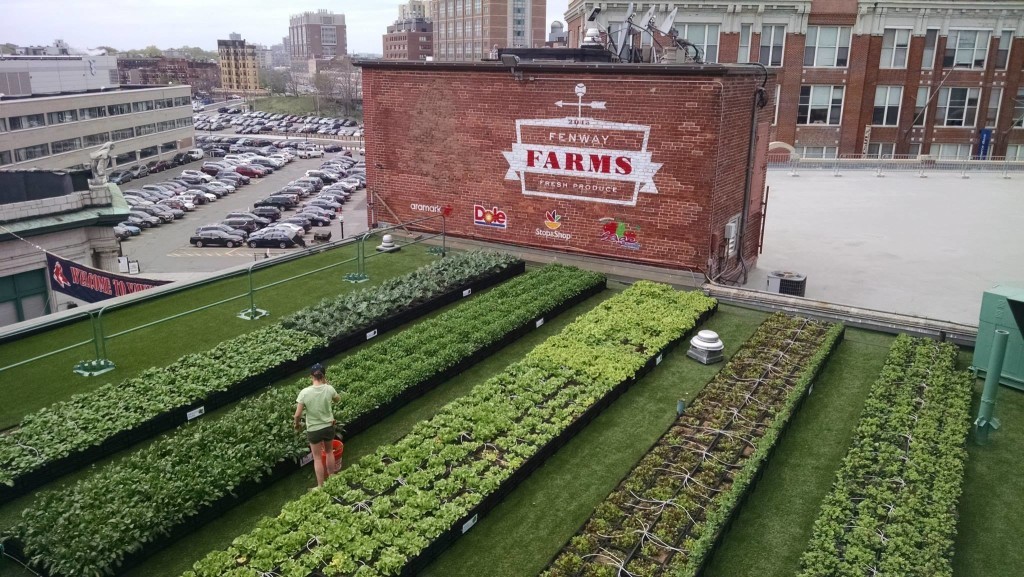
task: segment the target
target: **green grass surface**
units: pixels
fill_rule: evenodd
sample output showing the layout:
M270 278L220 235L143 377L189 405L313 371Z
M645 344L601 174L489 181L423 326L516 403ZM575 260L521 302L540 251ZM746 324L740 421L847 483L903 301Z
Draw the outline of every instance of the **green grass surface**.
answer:
M321 97L318 114L316 103L312 95L306 96L276 96L256 99L254 102L255 110L268 112L277 114L298 115L306 116L310 115L344 117L344 107ZM361 119L361 115L354 109L348 118Z
M118 382L150 367L167 365L187 353L209 349L224 340L263 326L325 297L374 285L387 278L406 273L437 258L427 254L421 245L407 246L401 253L366 260L370 282L353 284L341 280L344 273L356 271L354 262L256 292L256 306L272 314L254 322L236 318L237 313L250 305L247 297L108 340L106 356L117 364L117 369L97 377L83 377L71 372L75 362L95 357L91 343L45 359L0 372L0 430L16 425L24 415L80 392L88 391L108 382ZM248 292L248 277L243 275L106 313L103 317L104 334L109 335ZM92 328L88 321L81 322L3 345L0 349L0 366L35 357L91 338ZM258 287L353 257L356 247L348 246L275 266L253 273L254 286Z
M968 452L963 491L958 507L959 517L953 562L954 577L1020 577L1024 572L1024 547L1019 546L1024 530L1024 459L1021 454L1024 443L1024 392L1000 386L994 414L1002 420L1002 427L990 436L990 444L983 446L975 445L973 431L968 440ZM984 382L977 380L971 419L976 417ZM969 361L960 365L969 365Z
M676 399L691 399L723 365L702 366L687 358L684 344L665 357L664 362L622 396L516 489L497 507L425 570L421 575L441 577L487 577L536 576L590 515L594 506L602 501L675 419ZM766 315L762 313L723 305L716 315L702 327L718 331L727 346L727 356L750 336Z
M761 479L748 497L721 546L713 556L703 577L788 577L796 574L800 557L807 545L821 502L831 487L837 470L848 449L867 394L879 375L893 336L847 328L846 336L815 383L813 391L793 418L789 428L769 460Z

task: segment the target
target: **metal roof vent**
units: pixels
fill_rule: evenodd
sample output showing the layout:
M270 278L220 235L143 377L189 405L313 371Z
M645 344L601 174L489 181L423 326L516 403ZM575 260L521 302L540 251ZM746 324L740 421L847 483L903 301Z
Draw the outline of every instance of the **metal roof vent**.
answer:
M709 330L700 330L696 336L691 339L691 346L686 355L706 365L716 363L723 360L723 355L724 345L716 332Z

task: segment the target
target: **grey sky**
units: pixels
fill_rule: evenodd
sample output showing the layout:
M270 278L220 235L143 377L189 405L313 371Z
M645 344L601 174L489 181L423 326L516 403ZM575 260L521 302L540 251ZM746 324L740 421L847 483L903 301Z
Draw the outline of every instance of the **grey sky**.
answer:
M230 32L239 32L246 41L269 45L278 43L288 34L288 15L323 8L346 14L349 52L382 52L381 36L397 15L399 2L360 0L6 0L0 0L0 41L22 45L47 45L60 37L76 48L89 48L106 45L121 49L140 48L153 44L163 48L187 45L216 50L216 39L226 38ZM554 20L563 21L568 0L548 0L547 24Z

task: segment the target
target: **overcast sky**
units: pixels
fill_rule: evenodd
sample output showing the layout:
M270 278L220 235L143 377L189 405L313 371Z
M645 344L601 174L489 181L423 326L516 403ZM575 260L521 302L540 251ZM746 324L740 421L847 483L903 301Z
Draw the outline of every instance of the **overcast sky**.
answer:
M215 50L217 39L226 39L230 32L238 32L249 42L270 45L279 43L288 34L288 16L308 10L326 9L346 15L349 52L382 53L381 36L391 22L397 18L399 2L373 0L0 0L0 42L21 45L49 45L59 37L78 49L105 45L120 49L131 49L154 45L164 48L186 45ZM554 20L563 21L568 0L547 0L547 24Z

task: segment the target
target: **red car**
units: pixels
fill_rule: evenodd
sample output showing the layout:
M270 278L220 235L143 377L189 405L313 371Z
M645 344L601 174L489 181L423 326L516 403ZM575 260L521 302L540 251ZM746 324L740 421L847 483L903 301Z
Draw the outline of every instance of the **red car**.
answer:
M235 172L244 176L252 177L257 178L262 178L267 172L261 168L250 165L240 165L235 167Z

